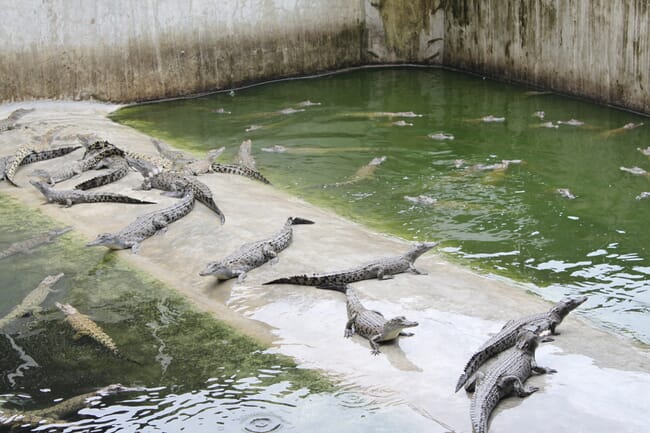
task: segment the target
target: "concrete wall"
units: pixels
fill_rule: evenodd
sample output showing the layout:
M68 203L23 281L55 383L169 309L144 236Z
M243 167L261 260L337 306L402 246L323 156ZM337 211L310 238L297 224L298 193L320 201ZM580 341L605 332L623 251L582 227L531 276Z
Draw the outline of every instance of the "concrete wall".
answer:
M189 94L269 78L302 74L360 64L363 38L363 3L359 0L37 0L0 0L0 101L40 98L93 98L115 101L132 101Z
M514 81L532 83L545 87L644 112L650 113L650 29L649 1L644 0L452 0L447 3L444 64Z

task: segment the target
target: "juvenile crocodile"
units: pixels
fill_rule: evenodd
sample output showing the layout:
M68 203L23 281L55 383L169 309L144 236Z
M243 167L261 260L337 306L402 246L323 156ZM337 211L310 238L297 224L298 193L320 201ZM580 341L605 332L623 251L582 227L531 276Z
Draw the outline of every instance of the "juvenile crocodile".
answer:
M416 274L423 274L414 267L414 263L417 258L440 243L438 242L425 242L423 243L418 243L403 255L378 259L351 269L319 274L302 274L284 278L277 279L263 284L292 284L312 286L323 288L331 288L342 287L349 283L367 279L371 279L376 278L380 280L392 278L394 274L405 272L410 272Z
M34 151L25 156L18 166L21 166L62 156L63 156L82 147L80 146L70 146L66 147L62 147L38 151ZM5 180L5 173L7 166L12 164L14 157L13 155L0 158L0 180Z
M110 162L108 164L110 170L108 173L98 176L92 178L80 183L74 187L74 189L83 190L87 190L112 183L126 176L130 172L130 167L124 158L120 157L112 158L114 157L109 157Z
M535 359L535 351L539 342L539 337L535 333L525 330L518 335L515 350L510 354L491 368L485 376L478 384L470 405L470 416L474 433L486 433L488 429L488 420L493 410L501 399L514 395L525 397L537 391L538 387L525 387L523 383L534 373L541 374L557 372L556 370L537 366Z
M257 171L241 165L233 164L226 164L218 163L214 162L211 167L215 173L223 173L240 175L246 177L256 180L260 181L266 184L270 184L270 181L265 178L262 174Z
M33 112L36 109L26 109L20 108L10 113L8 117L0 120L0 132L2 132L10 130L15 129L17 121L24 116L29 113Z
M75 204L84 203L90 203L111 202L133 204L155 204L155 202L146 201L115 193L109 192L90 192L76 189L68 190L56 190L46 183L41 181L35 181L33 180L29 182L38 189L46 198L49 203L58 203L66 207L70 207Z
M76 308L69 304L63 304L55 302L56 307L65 314L66 318L65 320L76 332L72 339L76 341L85 336L90 338L98 343L117 357L131 362L138 363L126 357L118 350L117 346L111 337L103 331L103 329L89 317L79 312Z
M84 172L97 167L105 158L117 155L121 155L120 149L114 148L107 148L95 153L84 159L77 161L73 161L69 163L50 171L44 170L35 170L32 172L32 176L37 176L42 178L52 185L69 179Z
M346 294L346 305L348 320L346 324L344 336L347 338L353 336L355 333L367 339L370 345L372 354L377 356L380 352L378 343L394 340L400 336L411 336L414 334L402 331L406 328L418 326L417 322L408 320L403 316L398 316L388 320L380 312L368 309L362 305L356 293L352 288L346 286L342 289Z
M0 319L0 330L2 328L16 319L32 313L37 312L42 308L40 306L47 297L49 293L55 291L51 288L65 275L62 273L55 275L50 275L43 279L36 288L31 291L23 300L20 304L13 308L7 315Z
M188 214L192 209L194 205L194 195L191 189L188 188L180 200L169 207L140 216L133 222L126 227L115 234L105 233L98 235L94 241L89 242L86 246L105 246L111 249L125 249L130 248L135 255L139 252L141 242L153 235L157 233L164 233L167 229L168 225Z
M292 226L299 224L313 224L313 221L297 217L289 217L280 231L268 238L263 240L242 245L239 249L222 260L209 263L200 274L202 276L212 275L216 277L220 280L226 280L237 277L240 283L245 279L247 272L260 266L270 260L272 264L276 262L279 251L280 252L289 246L292 240Z
M153 188L171 192L169 195L175 196L182 195L184 190L188 188L194 193L194 197L218 215L222 224L225 224L225 216L214 201L212 193L208 186L194 177L183 175L179 173L165 171L154 175L146 176L141 188L147 190Z
M0 260L17 254L28 253L40 246L54 241L58 237L71 230L72 230L72 226L59 229L53 229L48 232L40 234L32 238L14 243L5 250L0 253Z
M499 332L486 341L471 357L465 366L464 371L458 379L455 391L457 392L478 370L483 363L490 358L513 346L517 340L518 333L524 328L528 328L535 329L538 334L548 330L553 335L558 335L556 328L570 312L586 301L588 297L582 296L574 298L565 298L553 306L549 311L523 317L515 320L511 320L506 323Z

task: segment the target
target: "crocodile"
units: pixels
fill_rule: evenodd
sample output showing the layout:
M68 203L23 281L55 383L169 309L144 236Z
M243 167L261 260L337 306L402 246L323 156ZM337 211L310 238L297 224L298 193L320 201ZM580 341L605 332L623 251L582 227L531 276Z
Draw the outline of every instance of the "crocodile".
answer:
M98 235L94 241L89 242L86 246L105 246L111 249L126 249L130 248L135 255L139 252L141 242L153 235L157 233L164 233L168 225L188 214L193 208L195 199L192 191L189 187L185 191L181 200L168 207L140 216L133 222L126 227L115 234L105 233Z
M69 179L84 172L99 166L105 158L117 155L121 155L120 149L114 148L107 148L95 153L88 157L78 161L73 161L69 163L50 171L44 170L35 170L32 172L32 176L40 177L44 179L52 185Z
M586 301L588 297L583 296L574 298L566 298L558 302L547 312L530 315L514 320L508 321L499 332L486 341L471 357L465 366L464 371L458 379L456 387L456 392L475 374L483 363L490 358L513 346L516 342L518 333L525 327L531 327L539 333L544 333L547 329L553 335L558 335L556 328L570 312Z
M42 302L46 299L49 293L55 291L51 288L64 276L63 272L56 275L50 275L44 278L35 289L32 290L23 300L20 304L15 307L5 316L0 319L0 330L2 328L16 319L23 317L32 313L40 311Z
M194 194L194 197L218 215L220 219L221 224L225 224L225 216L214 201L212 193L209 187L204 183L193 177L174 172L165 171L155 174L146 176L140 189L147 190L154 188L170 192L168 195L176 196L181 195L186 188L190 188ZM143 166L137 163L135 165L140 170Z
M30 154L34 152L34 149L32 145L24 144L19 146L10 162L6 166L4 171L4 175L5 179L15 186L18 186L14 179L15 174L19 166L22 165L23 160Z
M401 336L411 336L414 334L402 331L406 328L418 326L418 322L408 320L403 316L398 316L388 320L380 312L368 309L362 305L356 292L347 285L342 288L346 295L346 305L348 321L346 323L344 335L347 338L353 336L355 333L367 339L370 345L372 354L377 356L380 352L378 343L394 340Z
M118 350L117 346L111 337L103 331L101 327L86 315L79 312L76 308L69 304L63 304L55 301L55 306L67 316L65 320L76 332L72 339L76 341L85 336L89 337L117 357L135 363L139 363L126 357Z
M211 167L213 172L218 173L223 173L240 175L246 177L256 180L260 181L266 184L272 183L267 179L260 173L257 171L241 165L235 164L225 164L214 162Z
M108 173L98 176L92 178L78 184L73 188L79 190L87 190L112 183L126 176L130 172L130 167L125 159L120 157L115 158L109 157L108 167L111 169Z
M357 183L367 178L372 177L377 168L386 160L386 156L382 156L373 158L368 164L364 165L357 170L354 175L347 180L333 184L324 185L323 187L326 188L332 186L336 187L350 185Z
M489 417L500 400L510 396L515 395L523 398L539 390L537 387L525 387L523 383L533 374L546 374L555 373L557 370L538 366L535 360L535 351L539 343L539 336L529 330L524 330L517 337L515 350L493 366L476 386L470 406L470 416L474 433L487 433ZM473 383L470 391L475 388Z
M25 156L19 164L21 166L37 162L51 159L66 155L82 147L80 146L69 146L65 147L60 147L46 150L34 151ZM0 180L5 180L5 173L7 165L11 165L13 161L14 157L13 155L0 158Z
M150 139L150 140L158 152L162 157L171 161L174 165L188 163L195 161L197 159L183 151L179 151L171 150L169 146L161 141L153 138Z
M362 265L350 269L339 271L317 274L303 274L277 279L263 284L292 284L314 286L321 288L340 288L349 283L363 280L376 278L380 280L392 278L394 274L402 273L407 271L416 274L425 274L414 267L414 262L423 254L439 244L439 242L426 242L422 243L418 243L403 255L377 259Z
M154 202L141 200L120 194L109 192L90 192L76 189L68 190L56 190L46 183L41 181L35 181L33 180L29 182L40 191L46 198L49 203L58 203L66 207L70 207L75 204L84 203L92 203L109 202L133 204L157 204Z
M53 242L58 237L73 229L71 227L63 227L65 228L51 230L45 233L40 234L32 238L11 244L8 248L0 253L0 260L14 255L24 253L22 254L31 253L36 248L42 245Z
M97 140L91 143L90 137L79 136L79 138L86 149L85 158L90 154L100 152L109 149L115 149L114 154L127 158L138 160L142 160L152 164L160 169L171 169L173 166L173 161L163 157L155 155L142 154L128 150L124 150L105 140Z
M299 224L312 224L315 222L297 217L289 217L281 229L281 230L266 239L254 242L244 244L239 249L222 260L209 263L199 275L203 276L214 275L220 280L226 280L237 277L240 283L245 279L247 272L260 266L270 260L273 265L276 262L278 253L288 247L292 240L293 231L291 226Z
M16 124L19 119L32 112L36 109L33 108L29 109L20 108L12 112L11 112L7 118L0 120L0 132L11 130L16 128Z
M252 141L249 139L243 141L240 145L235 164L246 167L254 171L257 171L256 162L252 155Z

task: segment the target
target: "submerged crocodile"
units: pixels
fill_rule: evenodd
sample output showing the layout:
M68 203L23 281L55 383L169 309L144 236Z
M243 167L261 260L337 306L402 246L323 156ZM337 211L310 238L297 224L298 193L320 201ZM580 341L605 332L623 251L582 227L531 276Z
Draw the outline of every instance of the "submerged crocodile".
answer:
M458 379L456 387L456 392L475 374L483 363L490 358L513 346L517 340L517 336L522 329L529 327L536 330L538 334L548 330L553 335L558 335L556 328L570 312L586 301L588 297L582 296L580 297L563 299L552 307L549 311L523 317L515 320L511 320L506 323L499 332L486 341L471 357L465 366L464 371Z
M53 242L56 238L72 230L72 227L66 227L64 228L51 230L45 233L40 234L32 238L14 243L5 250L0 253L0 260L17 254L25 253L29 253L37 247Z
M74 187L74 189L81 190L86 190L113 183L129 174L130 168L127 162L124 158L120 157L114 158L110 157L105 159L109 160L107 165L111 169L108 173L98 176L92 178L80 183Z
M58 203L66 207L70 207L75 204L84 203L90 203L111 202L133 204L155 204L155 202L141 200L120 194L109 192L90 192L76 189L68 190L56 190L46 183L41 181L32 181L29 182L38 189L46 198L49 203Z
M224 164L214 162L211 167L213 172L217 173L221 173L234 174L250 178L256 180L260 181L266 184L270 184L270 181L265 178L262 174L257 171L241 165L233 164Z
M538 387L525 387L523 383L534 373L541 374L557 372L556 370L537 366L535 359L535 351L539 343L539 336L533 332L525 330L519 334L516 343L516 349L510 354L492 367L476 386L474 395L470 405L470 416L474 433L486 433L488 429L488 420L493 410L501 399L514 395L525 397L537 391Z
M27 114L32 112L36 109L26 109L20 108L10 113L8 117L0 120L0 132L11 130L16 128L16 124L19 119L23 117Z
M184 193L183 197L176 203L168 207L140 216L133 222L126 227L115 234L105 233L98 235L94 241L89 242L86 246L105 246L111 249L125 249L130 248L135 255L139 252L141 242L153 235L157 233L164 233L167 229L168 225L188 214L193 208L195 199L192 190L188 188Z
M418 326L417 322L408 320L403 316L398 316L388 320L380 312L368 309L362 305L355 291L347 286L343 288L347 298L346 305L348 320L346 324L344 336L347 338L353 336L355 333L367 339L370 345L372 355L378 355L380 351L377 343L390 341L396 339L400 336L411 336L414 334L402 331L406 328Z
M380 280L392 278L394 274L402 273L407 271L416 274L423 274L414 267L414 262L423 254L439 244L439 242L425 242L417 244L403 255L378 259L351 269L339 271L317 274L302 274L284 278L277 279L263 284L292 284L314 286L321 288L341 288L350 283L363 280L376 278Z
M38 151L33 151L24 157L18 165L21 166L37 162L51 159L66 155L80 148L82 146L69 146L65 147L62 147ZM6 168L12 164L14 160L14 155L10 156L7 156L0 158L0 180L4 180Z
M280 231L268 238L263 240L242 245L239 249L222 260L209 263L199 275L204 276L212 275L221 280L226 280L237 277L239 282L243 281L249 271L262 265L270 260L272 264L276 262L278 253L288 247L292 240L292 226L299 224L313 224L313 221L297 217L289 217Z
M41 308L40 306L48 296L48 294L54 291L52 288L65 274L61 273L60 274L48 276L41 281L38 286L27 295L20 304L15 307L5 316L0 319L0 329L10 323L14 320L32 313L38 312Z
M121 151L114 147L112 148L106 148L98 152L96 152L84 159L77 161L73 161L52 170L35 170L32 172L32 176L37 176L46 180L49 184L53 185L57 183L62 182L91 169L97 168L105 158L111 157L117 155L121 155Z
M386 160L386 156L382 156L373 158L369 163L359 168L348 180L328 185L324 185L324 188L331 186L338 187L340 186L351 185L359 182L370 177L372 177L377 168Z

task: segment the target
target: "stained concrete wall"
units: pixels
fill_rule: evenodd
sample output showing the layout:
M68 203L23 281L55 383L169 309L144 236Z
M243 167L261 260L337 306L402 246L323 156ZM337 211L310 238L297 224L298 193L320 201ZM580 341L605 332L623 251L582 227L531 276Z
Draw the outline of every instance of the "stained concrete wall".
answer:
M650 22L648 0L452 0L447 2L444 59L444 64L500 78L529 83L572 94L588 97L598 101L650 113Z
M363 38L363 3L359 0L136 0L0 0L0 101L40 98L63 98L131 101L182 95L272 78L303 74L360 64Z

